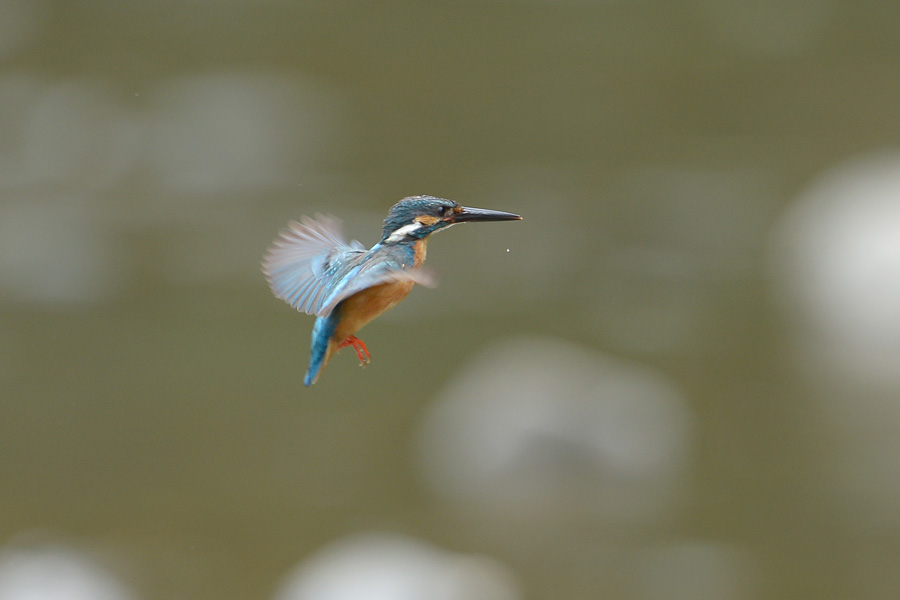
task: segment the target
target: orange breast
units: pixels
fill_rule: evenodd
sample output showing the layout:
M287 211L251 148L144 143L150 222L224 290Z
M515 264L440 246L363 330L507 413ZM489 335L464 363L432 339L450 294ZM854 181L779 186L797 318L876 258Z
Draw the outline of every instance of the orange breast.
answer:
M411 280L382 284L368 288L344 300L341 309L341 319L335 332L333 339L341 341L354 334L370 321L395 306L409 294L414 284Z
M427 244L428 240L427 238L416 241L414 247L414 262L413 266L416 268L420 268L426 257Z

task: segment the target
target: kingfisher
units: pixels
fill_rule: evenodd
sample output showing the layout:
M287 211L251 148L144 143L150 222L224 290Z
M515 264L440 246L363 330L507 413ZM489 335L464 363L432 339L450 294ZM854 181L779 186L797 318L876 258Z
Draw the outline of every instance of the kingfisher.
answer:
M372 360L365 343L354 335L367 323L395 306L408 295L415 283L433 288L435 278L422 267L430 234L463 222L522 220L520 215L500 211L465 207L451 200L425 195L403 198L390 209L384 222L381 240L368 250L358 241L346 242L341 233L339 220L318 214L316 219L302 217L300 223L292 220L268 249L262 263L262 269L274 295L299 311L316 316L312 332L310 364L304 378L305 386L314 384L334 352L349 345L353 347L362 366Z

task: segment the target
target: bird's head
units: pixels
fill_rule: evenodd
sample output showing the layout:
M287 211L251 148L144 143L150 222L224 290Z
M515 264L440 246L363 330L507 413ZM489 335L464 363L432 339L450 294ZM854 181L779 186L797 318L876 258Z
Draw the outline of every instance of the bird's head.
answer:
M497 221L522 220L521 216L505 212L465 207L451 200L424 195L404 198L391 208L384 222L382 243L393 243L423 239L435 232L458 223L477 221Z

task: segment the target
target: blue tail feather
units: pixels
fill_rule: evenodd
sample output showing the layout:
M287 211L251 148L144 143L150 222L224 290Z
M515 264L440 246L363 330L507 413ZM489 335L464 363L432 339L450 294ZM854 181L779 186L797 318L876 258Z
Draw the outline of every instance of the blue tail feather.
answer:
M304 385L309 386L314 383L326 360L329 342L335 331L339 321L339 311L336 307L327 317L318 317L315 322L312 333L311 350L311 354L309 367L304 378Z

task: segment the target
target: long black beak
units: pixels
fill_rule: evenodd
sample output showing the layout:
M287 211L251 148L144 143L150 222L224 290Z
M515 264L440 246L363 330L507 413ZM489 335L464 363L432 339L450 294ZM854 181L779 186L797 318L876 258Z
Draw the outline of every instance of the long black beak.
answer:
M481 221L485 222L492 221L501 221L522 220L522 216L515 214L506 212L491 210L466 207L461 207L461 211L457 212L455 211L444 219L452 223L470 222Z

